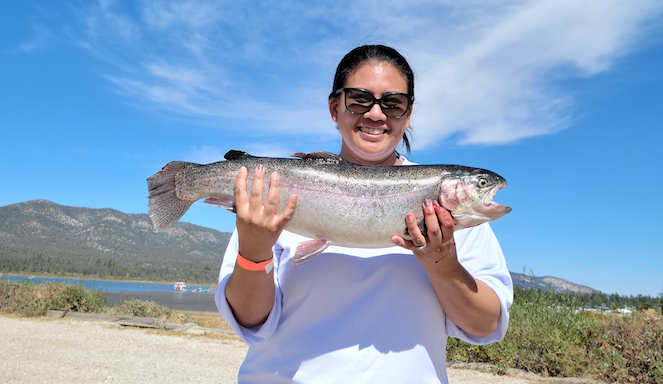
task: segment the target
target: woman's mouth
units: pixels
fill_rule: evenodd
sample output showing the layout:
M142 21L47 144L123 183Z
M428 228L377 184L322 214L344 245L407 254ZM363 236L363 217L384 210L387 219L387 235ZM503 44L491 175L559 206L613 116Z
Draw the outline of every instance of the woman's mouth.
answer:
M372 135L378 135L383 134L387 132L387 130L382 128L374 128L364 127L360 126L359 128L358 126L358 130L364 133Z

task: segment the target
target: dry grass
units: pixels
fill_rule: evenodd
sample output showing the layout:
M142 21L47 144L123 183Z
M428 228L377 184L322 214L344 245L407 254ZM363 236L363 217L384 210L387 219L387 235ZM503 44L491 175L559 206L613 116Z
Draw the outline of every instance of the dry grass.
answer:
M202 327L228 330L232 330L229 324L223 320L218 312L198 311L177 311L177 312L185 314L193 318L195 323Z
M485 363L491 363L503 368L516 368L539 374L545 377L584 377L619 383L663 383L663 317L652 311L627 315L594 313L577 310L573 302L565 302L550 292L516 289L515 301L510 310L510 323L509 330L503 341L485 346L470 345L456 339L449 339L447 354L449 361Z

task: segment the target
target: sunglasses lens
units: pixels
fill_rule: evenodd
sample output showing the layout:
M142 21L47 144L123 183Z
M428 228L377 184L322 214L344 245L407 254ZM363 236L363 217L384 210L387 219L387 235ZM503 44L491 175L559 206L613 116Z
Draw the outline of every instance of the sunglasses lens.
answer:
M365 91L348 89L346 92L345 102L346 100L346 106L348 110L354 113L362 114L368 112L374 103L375 99L371 93Z
M406 112L408 105L408 99L406 95L400 94L392 94L383 96L380 103L383 112L386 116L393 117L399 117L403 116Z
M376 99L372 94L366 91L353 89L346 89L345 100L347 109L351 112L357 114L363 114L369 111L375 103ZM384 115L391 117L400 117L405 114L409 105L408 96L404 94L394 93L396 94L385 94L380 101L380 106Z

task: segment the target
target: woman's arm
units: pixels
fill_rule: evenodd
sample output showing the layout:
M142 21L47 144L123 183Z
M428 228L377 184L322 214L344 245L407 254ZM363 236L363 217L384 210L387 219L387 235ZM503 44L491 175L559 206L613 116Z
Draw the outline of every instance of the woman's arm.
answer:
M279 195L279 178L277 172L271 175L267 200L263 206L262 199L265 172L261 163L255 170L250 201L246 191L247 169L243 166L237 174L234 190L237 220L236 221L240 256L254 262L259 262L272 259L272 248L286 225L293 216L296 203L296 195L291 196L285 209L280 215L276 212ZM275 292L273 270L268 273L264 271L251 271L243 269L237 262L227 283L225 293L228 302L238 323L246 328L251 328L262 324L269 314L274 304L274 298Z
M406 222L412 241L406 240L398 235L393 235L392 240L397 245L412 250L416 258L425 268L440 302L447 316L459 327L468 333L479 338L484 338L488 336L496 329L501 310L499 299L493 290L480 280L473 277L458 261L455 243L453 237L453 219L447 210L441 207L437 203L426 200L423 205L425 223L426 223L428 239L421 233L416 222L415 215L411 213L406 216ZM424 251L418 251L416 247L426 244Z

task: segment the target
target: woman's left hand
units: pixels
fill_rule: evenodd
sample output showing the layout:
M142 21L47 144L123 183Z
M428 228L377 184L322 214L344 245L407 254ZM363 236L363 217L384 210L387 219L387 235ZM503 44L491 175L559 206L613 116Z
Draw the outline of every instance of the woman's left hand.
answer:
M480 338L488 337L497 327L501 309L499 299L493 290L485 283L473 277L458 261L457 252L453 236L454 230L454 220L448 211L435 202L425 200L423 204L424 219L426 226L427 239L419 228L414 214L409 212L406 216L406 223L411 240L406 240L398 234L392 235L392 241L396 244L412 251L417 259L426 270L441 305L446 315L458 326L470 334Z
M419 227L414 214L409 212L406 216L406 223L411 240L406 240L399 235L394 234L391 239L397 245L412 251L421 264L428 270L434 270L440 268L449 262L457 262L456 248L453 236L454 228L454 221L449 212L435 201L432 202L427 199L422 203L426 230L426 237Z

